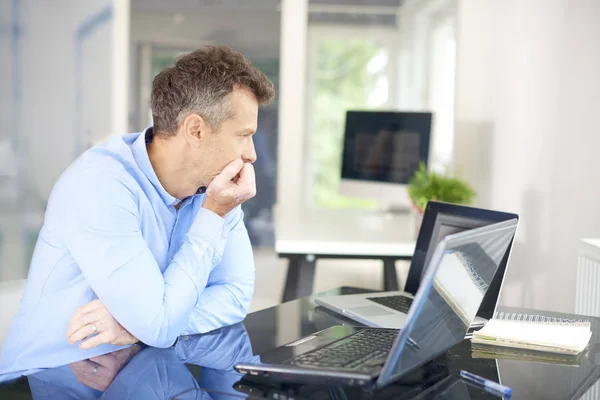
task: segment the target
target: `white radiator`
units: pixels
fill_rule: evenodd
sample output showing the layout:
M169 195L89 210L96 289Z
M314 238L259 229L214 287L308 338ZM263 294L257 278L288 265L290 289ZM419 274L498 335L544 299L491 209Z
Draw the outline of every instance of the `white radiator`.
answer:
M579 314L600 317L600 239L583 239L580 243L578 258L577 269L575 308L575 312ZM585 386L585 375L589 374L589 369L573 369L572 383L576 384L577 388L573 385L573 389L581 389L580 386ZM581 398L583 400L595 400L600 399L600 381L596 381L594 385L586 391Z
M578 314L600 317L600 239L583 239L580 244L577 267L575 311Z

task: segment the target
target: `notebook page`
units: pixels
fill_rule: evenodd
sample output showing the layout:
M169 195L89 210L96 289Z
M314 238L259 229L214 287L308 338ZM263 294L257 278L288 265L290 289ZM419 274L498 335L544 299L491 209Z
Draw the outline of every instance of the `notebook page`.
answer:
M575 355L580 354L583 350L577 350L567 349L556 347L552 347L543 345L539 345L517 342L510 341L506 341L502 339L494 340L488 340L483 337L473 336L472 339L472 343L477 344L500 347L503 348L511 348L525 350L537 351L547 353L552 353L566 355Z
M473 358L502 359L506 359L520 361L526 361L552 363L571 366L578 366L581 364L582 354L580 351L579 355L571 354L559 354L555 352L519 348L517 349L505 346L493 346L486 344L480 344L474 343L472 346L472 352L471 354Z
M591 336L591 331L587 326L565 325L558 325L527 323L504 320L496 320L492 319L480 330L473 334L482 338L488 337L508 340L520 343L546 346L566 349L574 351L582 351L587 345Z

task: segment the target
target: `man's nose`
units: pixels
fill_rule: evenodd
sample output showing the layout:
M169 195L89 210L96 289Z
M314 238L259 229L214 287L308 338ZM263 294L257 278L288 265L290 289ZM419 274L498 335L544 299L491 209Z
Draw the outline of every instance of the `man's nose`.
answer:
M255 148L253 141L250 147L243 156L244 162L251 163L253 164L257 159L257 155L255 149Z

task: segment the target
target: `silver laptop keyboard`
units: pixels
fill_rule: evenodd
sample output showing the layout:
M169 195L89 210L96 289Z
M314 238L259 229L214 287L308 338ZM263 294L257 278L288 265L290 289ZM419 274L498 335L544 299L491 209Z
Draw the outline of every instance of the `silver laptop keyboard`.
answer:
M399 295L392 295L394 296L370 297L366 299L385 306L390 308L404 313L408 313L410 307L414 299L405 296Z

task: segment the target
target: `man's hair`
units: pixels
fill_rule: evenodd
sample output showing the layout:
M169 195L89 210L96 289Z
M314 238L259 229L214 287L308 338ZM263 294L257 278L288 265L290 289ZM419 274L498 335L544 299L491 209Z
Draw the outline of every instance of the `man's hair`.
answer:
M178 58L174 66L164 69L153 80L151 99L152 116L155 133L167 136L174 135L180 123L191 113L196 113L205 119L214 131L218 130L222 122L231 117L233 112L228 98L236 85L245 86L253 92L261 106L270 104L276 95L273 83L241 53L224 46L206 46Z

